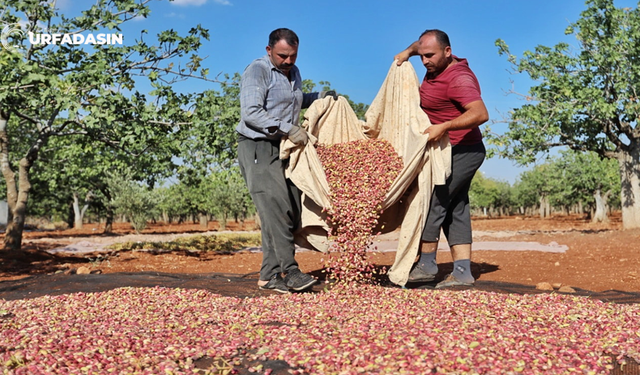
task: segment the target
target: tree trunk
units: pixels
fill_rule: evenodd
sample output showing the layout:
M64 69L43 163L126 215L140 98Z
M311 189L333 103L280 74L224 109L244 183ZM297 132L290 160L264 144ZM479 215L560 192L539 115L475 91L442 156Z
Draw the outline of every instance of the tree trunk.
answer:
M260 218L257 212L254 215L255 230L260 230L261 228L261 223Z
M115 215L114 211L111 205L107 203L106 208L105 228L103 233L108 234L113 232L113 226ZM107 202L111 202L112 196L111 198L110 192L106 189L105 189L101 191L103 193L105 197Z
M13 251L21 251L22 238L26 216L28 199L31 188L29 177L29 173L32 163L26 158L20 159L19 167L17 191L17 195L16 199L8 202L9 212L12 220L8 221L4 243L5 249ZM7 181L7 185L14 184L12 190L16 190L15 185L15 178L11 182Z
M5 249L10 250L15 249L15 243L18 243L18 250L20 249L21 239L21 235L17 238L13 238L7 243L9 237L9 226L16 228L13 219L18 197L18 192L15 179L15 173L11 168L9 158L9 141L7 131L7 125L9 118L8 114L4 113L0 107L0 168L6 183L7 207L8 208L7 227L5 238Z
M91 198L91 193L88 193L85 199L85 205L80 210L80 205L78 197L76 191L73 194L73 203L74 219L74 223L73 227L76 229L81 229L83 226L83 222L84 216L89 206L89 201Z
M621 152L617 162L620 167L620 180L621 184L620 197L620 202L622 206L622 227L625 229L640 228L640 147L636 144L632 144L628 152Z
M22 238L26 216L28 199L31 188L29 177L30 170L37 158L39 149L47 142L47 135L41 135L34 143L23 158L19 161L18 181L16 186L15 173L11 168L9 157L9 139L7 131L7 124L10 116L0 108L0 168L5 179L7 190L8 220L5 233L4 246L4 250L17 251L21 250Z
M200 214L199 216L200 228L205 230L208 229L208 222L209 224L208 215L206 214Z
M539 199L540 206L539 210L540 218L544 219L544 218L548 217L550 213L549 210L549 203L547 197L543 194Z
M228 219L228 214L227 212L223 212L218 215L216 215L218 220L219 228L221 230L226 230L227 223Z
M73 224L74 229L81 229L83 225L83 221L80 207L79 206L79 200L76 192L73 192L73 200L74 222L74 226Z
M108 212L107 211L107 215L105 219L105 228L103 233L106 234L112 233L113 231L113 227L114 217L112 213Z
M549 197L545 198L545 202L546 216L544 216L548 218L551 217L551 212L552 214L550 202Z
M592 217L592 222L596 223L597 222L608 222L609 220L607 214L607 205L608 193L603 196L600 189L598 189L594 192L595 206L595 211Z

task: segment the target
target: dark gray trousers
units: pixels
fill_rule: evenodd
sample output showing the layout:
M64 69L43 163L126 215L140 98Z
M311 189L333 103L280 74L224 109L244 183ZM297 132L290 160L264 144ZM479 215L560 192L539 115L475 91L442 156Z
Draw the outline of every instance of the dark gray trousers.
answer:
M295 257L295 247L293 234L299 224L300 218L300 192L297 188L289 179L285 178L285 170L288 160L279 160L279 141L259 140L253 140L240 136L238 143L238 159L240 168L260 218L263 258L260 273L260 280L269 280L274 274L285 273L298 267Z
M452 147L452 157L451 174L444 185L435 186L431 201L429 210L422 236L422 242L438 242L441 233L441 229L447 239L449 246L472 243L472 234L469 201L469 191L472 179L484 161L486 153L485 145L481 142L473 145L456 145Z

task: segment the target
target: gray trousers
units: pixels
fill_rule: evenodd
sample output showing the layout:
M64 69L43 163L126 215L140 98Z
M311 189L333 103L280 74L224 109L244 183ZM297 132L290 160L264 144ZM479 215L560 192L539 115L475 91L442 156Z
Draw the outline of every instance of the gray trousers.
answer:
M449 246L472 243L471 219L468 194L473 177L484 161L486 153L485 145L481 142L473 145L456 145L452 147L452 157L451 174L444 185L435 186L431 201L429 210L422 236L422 242L438 242L440 237L441 229L447 239Z
M297 188L289 179L285 178L285 170L288 160L279 160L279 141L255 140L240 136L238 143L238 159L240 168L260 218L263 258L260 273L260 280L269 280L273 275L299 268L295 258L295 247L293 234L300 222L300 192Z

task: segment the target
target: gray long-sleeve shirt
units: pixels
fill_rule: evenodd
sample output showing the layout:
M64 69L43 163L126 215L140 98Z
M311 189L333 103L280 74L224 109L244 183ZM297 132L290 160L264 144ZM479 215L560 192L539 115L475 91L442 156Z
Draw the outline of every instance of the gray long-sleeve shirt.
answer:
M291 80L273 65L268 55L266 55L253 61L245 70L242 76L240 88L241 120L236 128L237 132L248 138L278 140L295 126L298 126L300 113L302 108L308 108L313 101L318 98L319 93L302 93L302 79L298 68L294 65L290 71Z

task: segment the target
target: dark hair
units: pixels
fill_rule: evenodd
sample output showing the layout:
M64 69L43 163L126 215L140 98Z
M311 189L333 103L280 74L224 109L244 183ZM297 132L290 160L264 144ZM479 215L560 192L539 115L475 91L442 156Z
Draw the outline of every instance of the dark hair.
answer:
M269 45L272 49L277 42L284 39L290 46L294 47L298 46L299 42L298 36L292 30L285 28L280 28L271 32L269 36Z
M428 29L421 34L419 40L423 36L428 34L432 34L435 35L436 39L441 46L444 47L450 47L450 41L448 35L444 32L440 30L436 29Z

